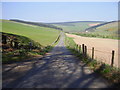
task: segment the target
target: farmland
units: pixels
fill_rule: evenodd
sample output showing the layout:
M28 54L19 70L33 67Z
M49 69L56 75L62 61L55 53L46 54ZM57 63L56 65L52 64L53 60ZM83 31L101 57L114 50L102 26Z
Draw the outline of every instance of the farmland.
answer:
M71 22L67 22L55 23L51 24L59 27L62 28L64 28L62 29L66 32L71 32L69 33L74 32L82 32L86 29L90 27L92 26L90 25L94 25L103 23L105 22L99 21L75 21Z
M103 62L107 64L111 64L111 60L112 54L111 55L112 50L115 50L115 59L114 66L117 67L118 67L118 56L120 56L120 53L118 51L118 40L108 39L96 38L84 37L76 35L71 34L67 34L68 37L72 37L76 44L80 45L85 44L88 48L88 55L92 56L91 55L92 50L91 52L92 47L96 48L95 49L95 59L99 61Z
M54 23L51 25L56 25L56 26L64 29L62 30L68 33L71 33L82 36L89 37L94 37L105 38L116 39L120 39L118 36L118 21L112 21L108 22L100 21L76 21L72 22L68 22Z
M87 37L96 37L107 38L116 39L120 39L118 29L118 23L120 22L116 21L111 21L113 22L109 22L101 24L94 26L88 27L90 28L85 29L86 32L78 33L74 33L74 34Z
M31 25L30 27L30 25L26 25L19 23L18 23L11 21L6 20L2 20L2 32L14 34L24 36L29 38L35 41L40 43L42 45L46 46L53 43L58 36L60 32L60 31L55 29L43 27Z
M3 36L2 41L2 46L3 50L2 48L3 55L2 53L3 63L10 63L15 61L19 61L23 60L27 58L38 56L44 55L47 52L52 48L52 43L55 42L58 37L60 33L60 30L55 29L51 28L38 26L26 24L15 22L7 20L2 20L2 38ZM30 41L32 44L32 46L29 45ZM32 49L32 50L30 49L31 47Z

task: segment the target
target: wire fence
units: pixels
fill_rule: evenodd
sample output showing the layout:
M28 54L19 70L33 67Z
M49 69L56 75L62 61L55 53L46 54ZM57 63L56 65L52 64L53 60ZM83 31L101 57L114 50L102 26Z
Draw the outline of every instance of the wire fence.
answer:
M94 59L98 61L103 62L103 63L111 65L113 68L113 66L116 67L120 67L118 64L118 56L119 56L117 51L113 50L109 51L111 52L107 51L104 51L96 49L96 47L90 47L92 48L89 47L88 49L87 45L83 44L79 45L81 44L75 44L73 48L79 52L82 53L84 57L88 56L92 59Z

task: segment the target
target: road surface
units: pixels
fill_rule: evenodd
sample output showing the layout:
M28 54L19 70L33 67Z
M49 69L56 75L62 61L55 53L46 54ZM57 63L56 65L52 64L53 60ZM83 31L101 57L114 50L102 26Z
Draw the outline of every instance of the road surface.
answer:
M54 47L52 51L41 59L35 64L33 69L29 71L26 75L13 82L6 86L6 88L105 88L109 87L109 85L107 81L96 74L89 69L89 67L88 67L79 60L68 50L66 48L64 44L64 34L62 34L58 44Z

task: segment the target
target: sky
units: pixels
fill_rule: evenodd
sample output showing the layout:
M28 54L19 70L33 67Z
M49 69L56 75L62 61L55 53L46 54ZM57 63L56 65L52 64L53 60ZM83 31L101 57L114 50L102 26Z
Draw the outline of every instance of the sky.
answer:
M118 20L118 3L116 2L2 2L2 19L18 19L30 21L43 22L49 23L52 22L60 22L77 21L111 21Z

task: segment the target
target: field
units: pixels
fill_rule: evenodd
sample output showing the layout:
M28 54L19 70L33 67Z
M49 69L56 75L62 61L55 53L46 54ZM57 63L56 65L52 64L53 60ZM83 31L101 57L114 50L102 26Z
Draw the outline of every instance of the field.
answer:
M90 27L86 29L85 28L85 32L74 33L74 34L87 37L93 37L106 38L116 39L120 39L118 29L118 22L116 21L112 21L114 22L109 22L105 23Z
M34 26L30 25L32 26L28 25L29 26L19 23L18 23L11 21L6 20L2 20L2 32L14 34L24 36L29 38L37 42L38 42L43 45L46 46L53 43L58 36L60 32L60 31L55 29L43 27L36 26L32 25Z
M112 52L112 50L115 50L115 57L114 61L115 59L114 66L117 67L118 67L118 56L120 56L120 53L118 51L118 40L108 39L97 38L83 37L71 34L65 34L69 37L75 38L73 39L75 42L75 43L80 45L85 44L87 46L88 50L88 55L91 56L91 52L93 52L91 50L93 46L95 49L95 59L103 62L107 64L111 64Z
M38 56L40 57L50 50L54 44L52 43L56 41L60 33L60 30L58 30L50 28L38 26L26 24L10 21L6 20L2 20L2 32L0 34L2 33L2 44L0 46L2 46L2 50L1 48L2 54L2 59L3 57L2 63L11 63L13 62L25 60L25 59ZM30 44L31 41L31 46Z
M74 22L69 22L57 23L53 23L53 25L56 25L58 27L63 28L63 31L68 32L81 32L86 31L84 30L88 28L91 27L91 25L93 25L94 23L94 25L99 23L103 23L104 22L96 21L78 21Z

